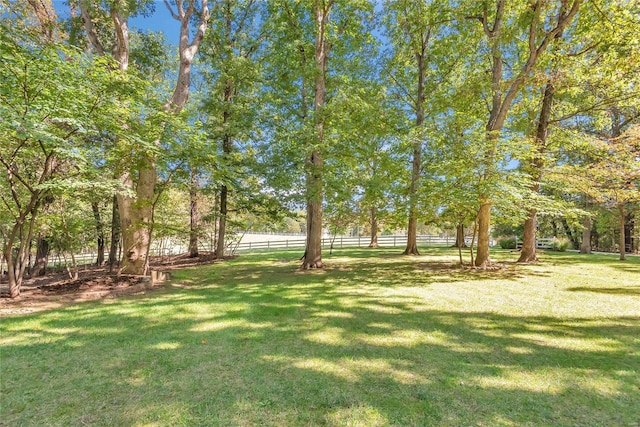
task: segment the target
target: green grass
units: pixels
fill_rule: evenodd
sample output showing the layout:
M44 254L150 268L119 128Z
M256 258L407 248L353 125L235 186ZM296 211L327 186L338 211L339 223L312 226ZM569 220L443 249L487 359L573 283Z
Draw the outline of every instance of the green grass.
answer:
M621 262L610 256L545 253L539 265L520 266L509 263L503 272L463 271L455 267L456 251L426 248L422 257L401 257L396 250L376 250L341 250L324 258L328 268L322 271L298 272L298 251L243 256L230 262L176 272L170 287L148 295L74 305L60 310L0 319L0 425L271 426L640 426L640 257ZM492 252L494 259L512 260L515 255L500 250Z

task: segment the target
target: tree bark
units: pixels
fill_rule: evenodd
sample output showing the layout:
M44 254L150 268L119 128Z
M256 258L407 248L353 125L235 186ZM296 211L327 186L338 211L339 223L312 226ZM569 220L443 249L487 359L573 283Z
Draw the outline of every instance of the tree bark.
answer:
M379 247L378 242L378 229L377 208L373 206L370 211L371 238L370 244L369 244L368 248L375 248Z
M91 206L96 224L97 251L96 265L101 267L104 263L105 240L104 237L104 229L100 214L98 202L92 202Z
M198 242L198 190L197 171L195 167L192 167L191 174L191 181L189 194L190 196L190 229L189 250L188 248L189 257L193 258L198 257L199 253Z
M582 240L580 249L580 253L586 254L590 254L592 250L591 245L591 232L592 224L591 217L585 216L583 219L583 227Z
M36 256L36 260L34 268L34 274L37 276L42 276L46 275L46 273L48 262L48 258L50 251L50 247L48 242L45 236L41 233L38 237L37 242Z
M117 267L118 263L119 263L118 250L120 243L121 230L120 229L120 220L118 208L117 196L113 196L112 209L111 230L111 234L109 254L108 259L109 271L112 272L114 267Z
M452 247L461 248L466 248L467 246L465 241L465 237L464 224L458 224L456 227L456 239L455 243Z
M619 203L618 206L620 220L619 218L619 231L620 235L619 240L619 246L620 260L624 261L626 258L625 254L626 252L625 226L625 221L626 217L625 212L625 203Z
M491 203L486 201L482 202L478 213L478 240L477 251L475 259L475 267L484 267L490 262L489 257L490 230L491 212Z
M224 256L225 242L226 226L226 222L228 210L227 205L228 189L226 185L222 185L221 187L219 205L219 213L217 245L216 250L216 258L222 259Z

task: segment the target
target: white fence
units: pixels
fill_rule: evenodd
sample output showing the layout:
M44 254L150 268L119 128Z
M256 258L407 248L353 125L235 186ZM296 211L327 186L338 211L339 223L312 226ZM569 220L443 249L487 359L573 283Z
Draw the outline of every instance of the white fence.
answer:
M306 242L305 238L300 238L296 239L274 240L240 242L237 246L237 251L247 251L271 249L304 248ZM328 248L359 247L367 247L371 240L371 236L358 236L352 237L346 236L322 237L322 248ZM455 242L455 236L439 236L424 235L416 237L418 245L427 246L452 246ZM384 247L390 247L405 246L407 242L407 235L391 235L389 236L378 236L378 245ZM470 244L470 240L466 243Z

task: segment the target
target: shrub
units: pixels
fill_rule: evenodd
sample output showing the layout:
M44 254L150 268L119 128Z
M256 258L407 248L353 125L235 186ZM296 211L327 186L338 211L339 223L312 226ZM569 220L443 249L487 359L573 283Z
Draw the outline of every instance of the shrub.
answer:
M564 252L566 251L569 246L570 242L566 239L554 239L551 244L551 250L555 251Z
M512 238L507 238L509 239L503 239L499 240L499 244L502 249L516 249L516 240Z

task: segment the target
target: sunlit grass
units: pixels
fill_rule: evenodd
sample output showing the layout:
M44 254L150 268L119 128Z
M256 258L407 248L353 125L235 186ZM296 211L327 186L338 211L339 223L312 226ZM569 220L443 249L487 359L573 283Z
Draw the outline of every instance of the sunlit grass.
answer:
M458 269L456 250L423 248L423 256L403 257L394 250L350 250L325 255L325 271L300 272L297 251L245 255L229 262L175 272L173 282L164 289L147 295L69 306L65 309L0 320L0 425L110 425L161 426L167 425L376 426L482 425L487 426L637 426L640 421L640 258L632 257L624 263L611 256L543 253L540 264L525 266L512 264L515 254L495 250L491 255L506 267L499 271Z

